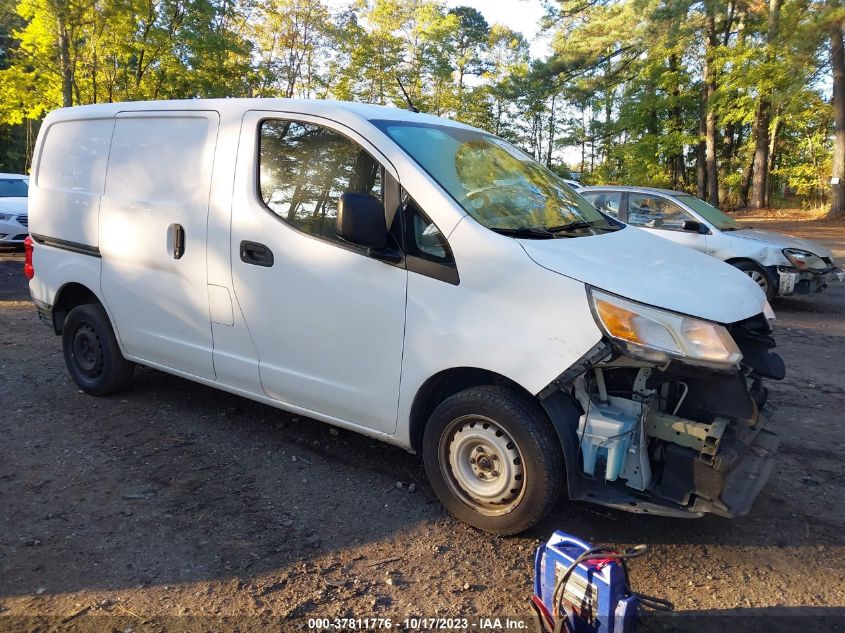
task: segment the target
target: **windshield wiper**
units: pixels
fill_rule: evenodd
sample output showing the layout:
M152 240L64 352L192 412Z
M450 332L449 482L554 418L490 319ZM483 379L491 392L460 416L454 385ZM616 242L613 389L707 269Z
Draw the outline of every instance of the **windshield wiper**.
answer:
M554 234L549 230L538 227L523 226L523 227L512 228L502 227L490 227L490 230L500 234L515 237L534 239L554 239Z
M595 228L590 223L584 220L575 220L577 221L570 222L566 224L549 227L546 230L552 233L567 232L588 228Z

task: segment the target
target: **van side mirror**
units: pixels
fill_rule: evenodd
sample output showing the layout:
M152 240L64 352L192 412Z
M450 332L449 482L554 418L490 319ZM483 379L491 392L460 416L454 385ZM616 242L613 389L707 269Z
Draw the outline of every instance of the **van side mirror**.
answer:
M351 243L376 250L384 249L387 242L387 229L384 208L380 200L370 195L352 192L346 192L340 196L336 221L336 232L339 237Z
M692 232L702 234L708 234L709 230L707 226L698 221L692 220L685 220L682 227L682 231Z

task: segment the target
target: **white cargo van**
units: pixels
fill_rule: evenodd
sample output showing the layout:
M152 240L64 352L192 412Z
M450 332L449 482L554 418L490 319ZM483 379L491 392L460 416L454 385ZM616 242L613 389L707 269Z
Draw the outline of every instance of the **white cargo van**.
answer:
M551 172L496 136L450 121L396 109L330 101L230 100L107 104L59 110L48 115L38 137L30 193L30 241L26 260L31 292L41 317L62 337L66 363L75 382L90 395L105 395L128 385L135 362L422 452L430 483L446 507L460 519L488 531L507 535L530 527L553 507L561 495L637 512L681 516L715 513L729 518L747 512L772 468L777 436L763 429L767 418L765 378L782 378L784 363L772 352L768 305L759 287L741 272L719 261L620 223L596 210Z

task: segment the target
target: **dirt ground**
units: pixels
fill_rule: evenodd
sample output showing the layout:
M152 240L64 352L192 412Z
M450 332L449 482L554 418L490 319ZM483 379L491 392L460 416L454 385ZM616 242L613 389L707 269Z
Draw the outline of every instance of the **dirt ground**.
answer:
M565 501L541 525L521 537L495 538L450 519L433 497L417 455L149 369L139 368L130 391L98 400L79 392L64 369L59 340L38 320L21 273L22 255L0 253L0 630L22 631L309 630L312 617L391 618L394 629L408 616L467 617L470 630L484 617L529 617L534 548L559 528L591 541L620 547L647 542L652 554L631 564L634 588L675 602L677 615L645 622L642 630L822 630L845 630L845 487L843 481L845 402L845 283L816 296L776 301L776 336L789 371L785 381L769 385L779 410L772 427L783 440L775 473L748 517L731 521L713 517L685 520L636 515ZM845 226L759 221L753 223L805 236L829 244L840 261L845 263Z

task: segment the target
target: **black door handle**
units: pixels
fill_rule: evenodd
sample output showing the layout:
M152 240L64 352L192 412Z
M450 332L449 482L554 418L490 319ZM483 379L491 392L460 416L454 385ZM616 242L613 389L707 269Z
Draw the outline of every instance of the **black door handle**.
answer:
M240 257L242 261L248 264L266 267L273 267L274 259L272 251L266 246L262 244L249 241L242 241L240 244Z
M181 224L170 224L168 239L172 257L177 260L181 258L185 251L185 231Z

